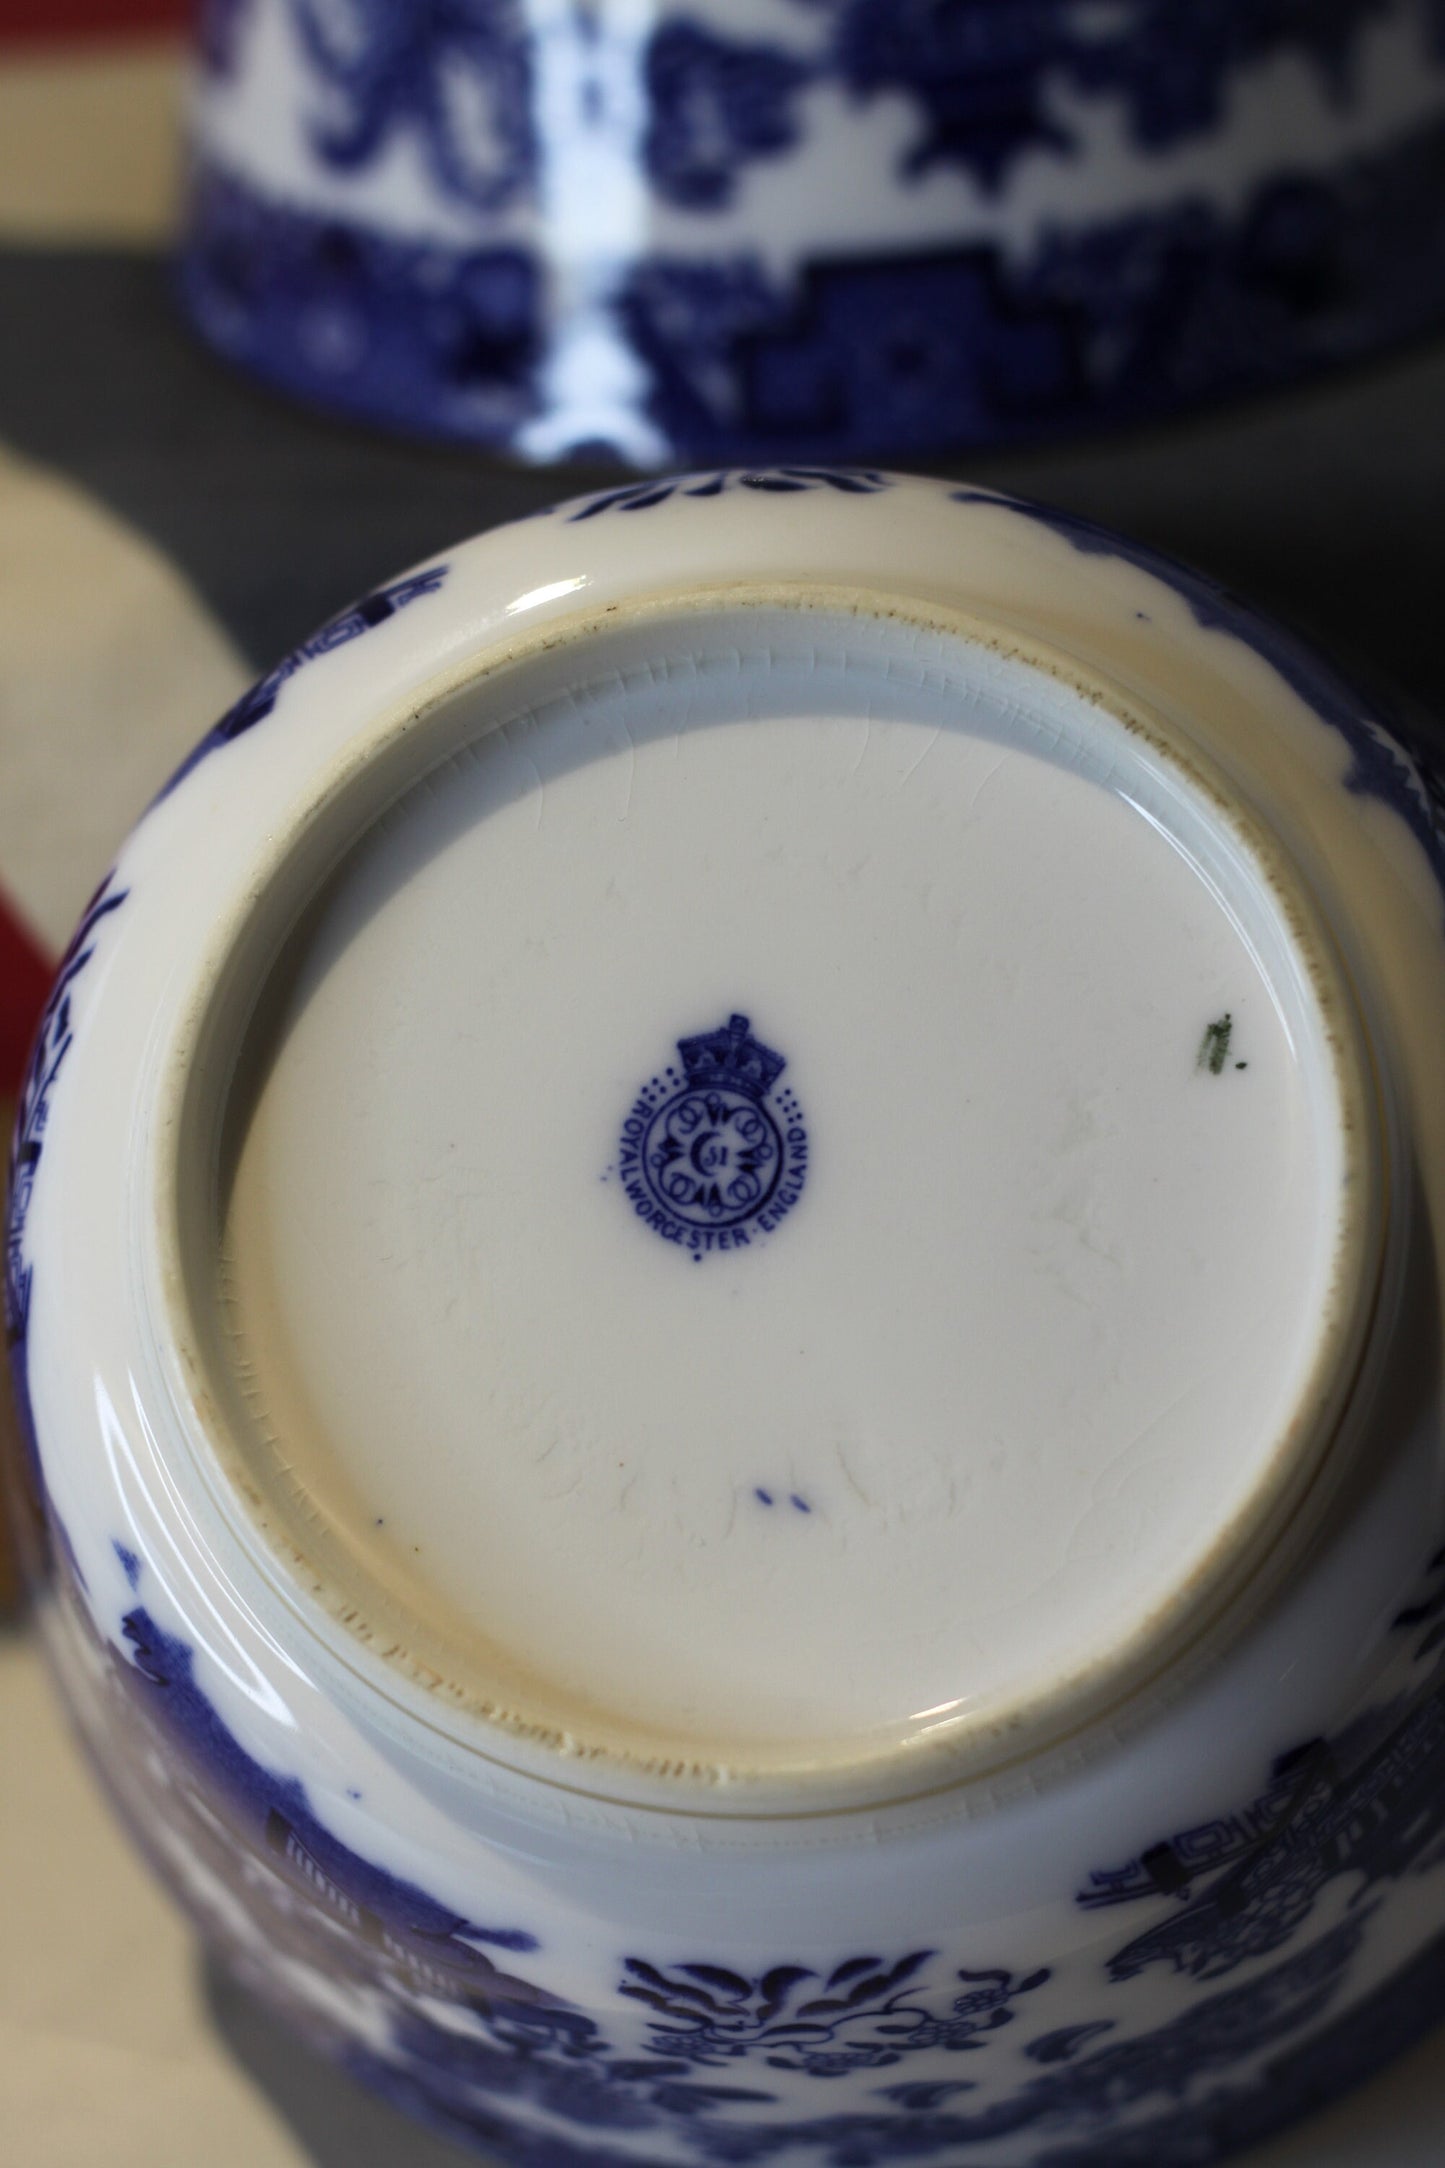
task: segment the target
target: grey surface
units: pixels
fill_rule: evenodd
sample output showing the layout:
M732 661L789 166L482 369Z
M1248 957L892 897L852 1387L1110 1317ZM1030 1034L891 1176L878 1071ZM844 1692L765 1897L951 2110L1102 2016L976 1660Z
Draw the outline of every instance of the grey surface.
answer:
M383 439L296 408L240 378L193 344L174 313L165 268L151 255L0 250L0 441L71 473L170 553L258 666L268 664L354 594L466 534L618 477L596 469L527 471L469 450ZM1445 345L1437 342L1308 388L1137 436L947 463L986 482L1060 503L1182 556L1334 645L1387 672L1423 701L1445 709L1445 615L1440 606L1445 459Z

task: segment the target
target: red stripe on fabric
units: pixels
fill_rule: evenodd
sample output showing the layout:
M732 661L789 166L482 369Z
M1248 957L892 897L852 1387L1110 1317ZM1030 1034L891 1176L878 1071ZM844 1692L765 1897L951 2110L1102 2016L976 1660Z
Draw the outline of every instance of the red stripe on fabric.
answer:
M192 0L0 0L0 42L10 40L55 43L100 37L118 37L188 28L192 17Z
M53 975L53 965L13 909L0 895L0 1096L14 1097L18 1091L30 1047Z

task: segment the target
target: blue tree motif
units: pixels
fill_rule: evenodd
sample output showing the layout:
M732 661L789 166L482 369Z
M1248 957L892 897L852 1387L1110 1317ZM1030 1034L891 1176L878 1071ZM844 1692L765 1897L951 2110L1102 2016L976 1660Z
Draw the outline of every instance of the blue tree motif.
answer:
M973 2106L967 2077L900 2075L870 2088L875 2104L808 2116L796 2094L782 2117L737 2114L775 2104L766 2086L710 2081L710 2068L753 2080L776 2068L825 2082L846 2070L895 2069L918 2051L984 2049L1047 1974L958 1970L946 2012L926 1985L927 1950L889 1961L859 1954L823 1974L786 1962L753 1976L705 1962L668 1966L626 1959L621 1991L647 2011L651 2054L624 2056L593 2018L531 1977L546 1955L526 1929L475 1925L351 1851L320 1824L300 1783L263 1770L232 1738L194 1679L191 1649L137 1609L124 1622L131 1661L112 1660L134 1696L143 1739L153 1722L183 1737L191 1770L210 1772L207 1813L195 1816L188 1835L219 1877L235 1884L235 1846L260 1851L307 1903L271 1910L253 1881L244 1885L270 1945L315 1964L318 1906L329 1917L324 1961L340 1977L390 1996L391 2040L384 2052L332 2037L358 2075L443 2127L502 2152L522 2168L622 2168L632 2133L663 2134L680 2157L753 2168L807 2154L823 2168L885 2168L896 2161L960 2162L978 2148L1028 2132L1034 2168L1198 2168L1364 2074L1445 2006L1445 1936L1438 1936L1406 1970L1334 2019L1328 2015L1353 1967L1379 1902L1356 1904L1342 1922L1239 1983L1193 1996L1177 2014L1142 2034L1118 2036L1105 1999L1077 2005L1077 2020L1027 2042L1019 2081ZM439 2021L428 1998L439 1997L472 2022ZM576 2132L536 2126L537 2109Z
M1368 15L1388 13L1390 0L1191 0L1186 8L1171 0L1135 0L1112 37L1093 40L1078 27L1086 21L1085 11L1075 6L1069 54L1069 72L1084 87L1119 91L1126 100L1136 140L1144 148L1163 148L1218 123L1233 78L1241 67L1286 51L1311 54L1337 97L1347 99L1353 84L1353 62Z
M1136 142L1144 149L1161 149L1216 124L1237 70L1281 51L1306 51L1316 57L1337 95L1348 95L1358 41L1368 14L1384 12L1389 0L1137 0L1103 10L1083 0L816 0L798 0L833 12L832 63L858 97L901 90L916 102L925 125L904 159L904 172L917 176L940 164L958 166L990 188L999 185L1012 161L1031 147L1070 150L1073 141L1050 96L1050 81L1061 76L1082 88L1122 97Z
M750 160L787 151L799 140L795 98L813 74L808 63L777 47L725 40L689 21L672 19L656 32L647 50L646 75L650 120L644 148L647 167L660 196L692 209L717 209L732 200L741 168Z
M328 99L310 129L316 153L339 169L365 167L399 134L413 130L434 177L444 192L483 211L497 211L529 189L535 177L532 40L519 0L291 0L304 47L325 82Z
M823 0L836 14L832 56L839 75L859 99L901 90L918 106L924 126L904 158L904 173L915 177L940 164L960 166L989 188L999 185L1012 159L1029 147L1068 148L1068 137L1047 111L1046 78L1060 58L1070 0L1040 0L1024 8L1009 0Z
M1331 1738L1313 1740L1277 1759L1265 1792L1229 1816L1156 1842L1125 1866L1094 1873L1078 1901L1092 1908L1163 1894L1176 1900L1172 1909L1113 1952L1106 1969L1113 1980L1131 1979L1157 1965L1201 1982L1224 1978L1249 1961L1274 1953L1297 1935L1328 1886L1349 1877L1354 1914L1368 1916L1367 1894L1378 1885L1427 1871L1445 1855L1445 1664L1440 1663L1441 1555L1428 1567L1419 1596L1398 1615L1396 1631L1421 1634L1413 1651L1414 1683L1394 1699L1369 1708Z

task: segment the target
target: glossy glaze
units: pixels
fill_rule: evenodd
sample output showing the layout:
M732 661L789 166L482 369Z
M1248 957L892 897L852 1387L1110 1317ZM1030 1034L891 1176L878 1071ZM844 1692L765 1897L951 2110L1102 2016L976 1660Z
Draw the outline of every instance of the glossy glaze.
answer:
M1429 2023L1442 1998L1441 1387L1433 1233L1445 1204L1445 892L1436 785L1388 724L1311 657L1198 579L1062 518L949 484L778 470L705 476L598 497L461 547L350 613L223 725L132 837L65 963L22 1109L6 1286L52 1559L42 1611L63 1681L123 1811L226 1958L373 2085L521 2162L1068 2163L1207 2159L1325 2098ZM1167 1535L1171 1501L1204 1448L1173 1413L1158 1437L1164 1475L1079 1587L1115 1590L1141 1632L1104 1626L1080 1669L1038 1600L997 1610L998 1647L1047 1691L976 1673L993 1722L948 1707L909 1735L863 1720L930 1675L924 1623L943 1593L965 1699L985 1592L946 1590L944 1556L993 1509L968 1405L947 1433L978 1510L905 1512L915 1421L854 1526L833 1509L803 1399L776 1461L763 1395L707 1383L708 1356L802 1315L856 1202L891 1275L963 1272L1018 1231L1001 1206L920 1217L955 1165L946 1091L971 1060L1019 1199L1046 1199L1069 1144L1046 1125L1080 1082L1213 1142L1196 1169L1160 1159L1200 1227L1206 1321L1224 1337L1270 1242L1296 1242L1348 1173L1340 1288L1300 1310L1327 1355L1302 1386L1278 1350L1263 1374L1312 1418L1280 1432L1258 1388L1222 1426L1251 1494L1192 1565ZM430 1660L422 1641L494 1503L495 1459L535 1434L536 1412L496 1397L465 1484L437 1423L378 1424L352 1461L439 1564L402 1574L335 1510L287 1519L221 1383L229 1314L214 1292L230 1133L275 1162L248 1194L291 1245L308 1362L354 1311L347 1281L429 1227L390 1361L417 1347L435 1300L529 1212L541 1263L596 1253L590 1283L644 1329L646 1357L739 1505L729 1536L647 1499L635 1582L651 1599L658 1647L616 1654L625 1590L608 1558L629 1524L583 1454L573 1489L597 1535L515 1643L545 1684L584 1653L601 1680L562 1723L533 1678L507 1699ZM756 1243L701 1258L642 1223L619 1176L618 1143L638 1089L701 1037L741 1102L793 1091L809 1146L801 1197ZM666 655L791 653L779 625L810 628L826 664L773 713L742 668L732 712L769 737L759 765L730 766L727 722L695 695L697 787L648 768L648 701L668 710ZM926 822L990 879L958 896L982 1016L1005 968L1062 971L1049 1002L917 1063L948 973L900 895L949 869ZM498 1233L414 1215L432 1150L505 1088L518 1144L440 1189L489 1199ZM882 869L855 911L806 902L847 821L822 809L845 741ZM539 690L621 682L636 725L579 767ZM1049 1510L1080 1524L1052 1357L1068 1309L1033 1313ZM757 776L785 793L785 747L806 787L780 834L801 939L756 872ZM487 1027L546 991L558 987L538 1072L486 1062ZM987 717L1051 743L967 813ZM637 926L611 963L566 973L604 931L592 870L611 861ZM1178 1253L1127 1195L1138 1154L1095 1184L1167 1281ZM538 1607L569 1527L559 1484L554 1537L529 1557L523 1508L503 1561ZM507 753L558 757L512 777L490 826L452 787ZM1117 1312L1125 1386L1150 1356L1185 1359L1180 1316L1127 1353L1140 1288ZM987 1537L1022 1577L1048 1523L1030 1511ZM1089 1049L1086 994L1128 1009L1157 958L1155 994ZM332 1229L388 1164L398 1216ZM699 1734L669 1699L705 1659L717 1684ZM1260 1178L1280 1161L1280 1139L1313 1136L1293 1202ZM917 1611L869 1684L870 1617ZM993 1333L966 1368L1008 1383L1026 1359ZM963 718L933 777L915 766L942 703ZM1279 1019L1234 993L1245 931ZM1110 1275L1074 1215L1071 1252L1033 1265ZM789 1694L822 1715L806 1755L765 1751L798 1739ZM465 1339L426 1385L463 1402ZM706 976L751 954L765 998ZM1139 1070L1159 1039L1180 1042L1168 1084ZM874 745L840 707L849 656ZM327 1093L371 1081L327 1134ZM842 1531L859 1570L815 1573ZM484 1050L448 1064L447 1016ZM647 1751L609 1719L628 1690ZM555 787L539 856L519 842ZM679 837L681 879L647 887ZM903 1104L924 1146L888 1141ZM1236 1288L1226 1236L1251 1227ZM308 1294L301 1228L324 1260ZM874 1046L854 1013L893 1017Z
M1445 302L1445 63L1434 0L1120 0L689 0L501 0L214 0L204 14L184 290L194 320L217 348L291 392L394 426L479 439L539 460L602 452L635 463L920 453L1135 419L1294 377L1437 321Z

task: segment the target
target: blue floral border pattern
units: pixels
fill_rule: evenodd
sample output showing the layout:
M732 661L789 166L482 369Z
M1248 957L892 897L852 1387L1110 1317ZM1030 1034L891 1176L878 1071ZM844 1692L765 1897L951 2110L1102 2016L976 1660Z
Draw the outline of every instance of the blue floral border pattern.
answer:
M1033 2168L1198 2168L1308 2112L1388 2059L1445 2014L1445 1933L1382 1986L1348 2004L1348 1981L1388 1889L1445 1862L1445 1551L1396 1623L1408 1665L1406 1689L1332 1737L1282 1758L1264 1798L1232 1819L1246 1834L1218 1879L1219 1851L1182 1837L1090 1878L1081 1904L1170 1901L1174 1910L1113 1950L1076 2022L1030 2031L1030 2011L1050 1972L950 1966L935 1949L843 1957L825 1971L783 1959L753 1977L712 1959L664 1963L633 1954L619 1960L617 1990L643 2014L645 2045L619 2049L595 2019L544 1985L545 1949L525 1925L478 1925L355 1853L322 1825L301 1783L271 1774L242 1750L195 1679L192 1651L138 1603L124 1618L125 1653L106 1649L131 1759L139 1766L149 1743L187 1773L164 1812L184 1817L185 1842L249 1907L266 1946L389 2004L391 2048L367 2047L298 2004L290 2015L366 2084L453 2137L492 2148L520 2168L626 2168L630 2140L664 2135L680 2157L743 2168L811 2153L821 2168L881 2168L903 2160L943 2163L1005 2137L1025 2142ZM1152 1964L1165 1965L1201 1990L1164 2023L1121 2037L1109 1989ZM999 2035L1012 2044L1019 2083L971 2103ZM1327 1883L1355 1880L1343 1916L1308 1940L1309 1919ZM872 2072L871 2108L828 2108L830 2086ZM439 2024L424 2005L433 1996L465 2014L464 2026ZM117 1545L126 1580L140 1594L145 1566ZM929 2051L930 2074L910 2075L910 2059Z
M242 735L273 713L281 689L305 664L355 640L423 596L438 592L449 570L444 563L415 573L368 593L325 624L248 689L200 741L166 783L155 802L163 800L209 754Z
M1285 158L1227 216L1196 195L1039 235L1031 253L1010 256L991 243L814 255L778 272L744 245L641 256L617 276L608 303L614 329L643 371L647 421L679 461L847 460L1005 442L1164 415L1200 401L1279 384L1421 330L1445 316L1445 117L1437 116L1320 174ZM951 168L996 191L1028 148L1078 155L1074 120L1056 88L1114 101L1143 160L1217 127L1239 71L1288 53L1303 57L1342 110L1358 95L1363 32L1386 16L1393 0L1129 0L1107 11L1073 0L1004 7L994 0L793 0L797 34L787 43L730 38L668 9L643 55L643 169L658 202L693 217L700 240L755 166L786 160L805 146L808 91L836 84L847 111L902 98L915 119L892 182L902 198L935 168ZM547 266L520 242L468 247L401 240L267 196L203 157L197 167L181 286L196 324L223 351L293 394L407 430L514 446L546 403ZM535 203L540 185L531 36L517 1L423 0L408 8L351 0L342 37L320 0L289 0L315 84L310 153L334 173L355 174L403 138L415 145L442 200L476 213ZM248 0L211 0L201 48L219 82L236 72ZM1445 65L1443 0L1414 0L1423 36ZM602 27L580 8L572 36L598 43ZM573 453L625 452L588 438Z

